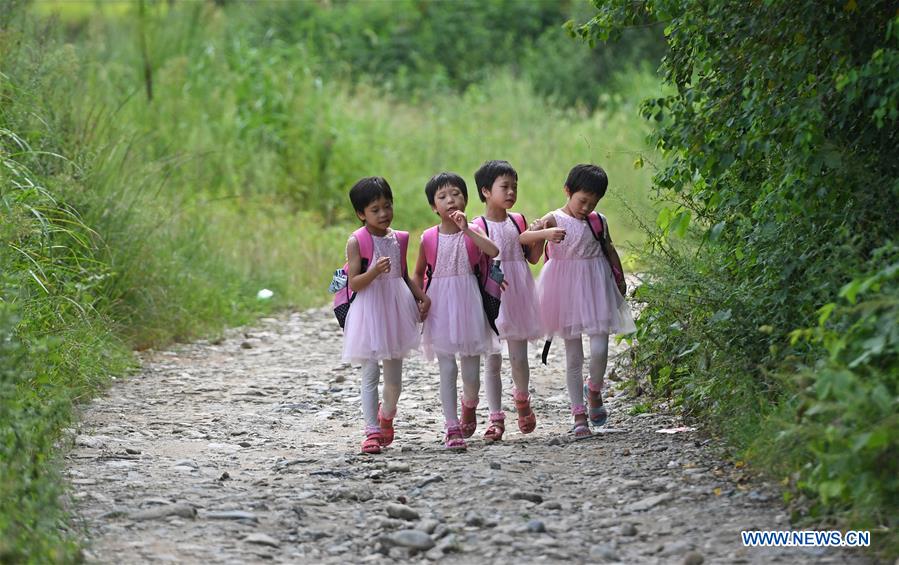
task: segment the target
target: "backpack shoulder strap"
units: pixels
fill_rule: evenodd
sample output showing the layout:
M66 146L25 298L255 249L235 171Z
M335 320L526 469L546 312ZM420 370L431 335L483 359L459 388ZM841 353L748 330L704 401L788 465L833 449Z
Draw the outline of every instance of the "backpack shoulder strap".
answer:
M611 238L608 226L607 218L603 214L599 213L598 214L601 220L603 236L606 243L611 243Z
M437 246L439 238L438 226L433 226L423 232L421 242L421 250L424 254L426 263L426 268L423 283L423 289L427 292L435 266L437 253Z
M470 237L466 236L463 236L466 248L470 263L473 269L476 269L480 263L481 259L482 252L481 251Z
M594 210L588 214L587 220L593 236L596 240L602 242L605 235L603 223L599 213Z
M352 236L356 239L359 249L361 261L361 271L365 272L370 264L373 254L373 240L369 231L363 226L353 232Z
M401 255L401 259L404 277L408 276L407 254L409 241L409 232L401 231L395 231L396 236L399 244Z
M421 245L424 253L427 265L433 270L436 261L438 237L438 226L433 226L423 232Z
M489 230L487 226L487 222L485 216L482 215L474 219L473 223L476 223L480 228L484 230L485 234L489 237Z
M515 226L520 234L526 231L527 227L526 220L523 214L514 213L510 212L509 214L512 218Z

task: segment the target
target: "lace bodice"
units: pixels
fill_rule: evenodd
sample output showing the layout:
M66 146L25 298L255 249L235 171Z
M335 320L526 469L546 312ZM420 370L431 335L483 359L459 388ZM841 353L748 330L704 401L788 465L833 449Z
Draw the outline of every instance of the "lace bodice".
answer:
M437 258L433 277L445 277L471 274L472 271L467 252L463 232L460 231L454 234L448 234L438 233Z
M555 210L553 214L557 226L566 230L565 239L559 243L548 242L550 259L568 260L573 259L592 259L600 256L602 251L589 226L587 220L578 220L559 210Z
M497 246L500 250L497 259L502 262L517 261L524 261L525 259L519 240L519 234L518 230L514 224L514 221L509 215L504 222L494 222L487 219L488 236Z
M382 273L375 279L402 278L402 268L400 247L394 231L390 230L385 236L376 236L372 235L373 243L373 255L370 267L373 266L380 257L389 257L391 268L389 272Z

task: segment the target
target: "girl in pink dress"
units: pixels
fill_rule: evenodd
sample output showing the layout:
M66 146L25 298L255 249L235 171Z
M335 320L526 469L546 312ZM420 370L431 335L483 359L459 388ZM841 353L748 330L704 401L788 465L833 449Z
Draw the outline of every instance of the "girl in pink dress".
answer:
M513 385L512 394L518 415L518 429L526 435L536 428L536 417L530 406L529 384L528 341L543 337L538 308L538 301L534 281L527 262L536 263L542 254L542 239L524 247L519 241L520 235L528 229L523 215L510 212L517 200L518 180L517 171L506 161L495 160L485 162L474 174L480 200L486 204L485 215L474 220L499 248L498 259L505 277L499 313L496 323L499 338L506 341ZM490 424L485 434L485 441L500 441L505 431L505 415L502 409L501 352L488 355L485 365L485 385L490 414Z
M440 173L429 180L425 188L428 201L442 222L425 232L413 277L414 283L425 289L431 300L431 307L423 328L422 344L425 355L429 360L437 359L440 372L440 396L444 414L446 433L445 444L448 449L465 449L464 437L470 437L476 429L475 411L480 385L480 356L496 351L499 345L485 315L477 280L473 273L471 257L483 254L495 258L499 249L475 226L469 224L464 212L468 199L465 181L454 173ZM457 410L457 353L461 358L461 369L463 385L461 422Z
M566 380L575 424L573 431L576 439L591 436L587 419L595 426L602 426L609 416L601 394L608 357L608 339L610 333L623 334L635 331L633 317L624 297L626 289L619 257L611 242L604 219L593 210L606 192L608 181L605 171L596 165L580 164L571 169L565 185L567 201L563 208L549 213L539 220L542 230L536 230L521 237L524 242L539 238L551 241L547 246L547 260L537 283L543 329L549 337L560 336L565 340L567 372ZM585 386L582 379L584 358L582 340L584 333L590 337L589 378ZM584 392L587 396L588 408L584 406ZM562 230L561 238L554 240L560 234L553 228Z
M392 192L386 180L379 176L360 179L350 190L350 199L357 215L364 225L349 238L346 251L348 263L347 276L350 289L356 293L346 317L343 353L343 361L362 363L361 395L366 437L362 444L363 453L381 453L381 447L391 444L394 437L393 421L402 386L402 360L411 351L416 350L420 342L419 322L426 318L431 301L409 278L404 260L408 233L395 231L389 227L393 218L393 203ZM380 376L379 360L384 366L383 405L378 403L378 387ZM363 257L359 250L371 248L371 257ZM357 238L369 239L364 246Z

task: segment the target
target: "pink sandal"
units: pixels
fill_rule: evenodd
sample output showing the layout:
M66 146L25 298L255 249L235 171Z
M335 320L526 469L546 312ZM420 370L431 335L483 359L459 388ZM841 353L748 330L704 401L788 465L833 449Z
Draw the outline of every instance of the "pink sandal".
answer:
M459 425L455 424L446 426L445 449L449 450L462 451L466 450L467 446L462 436L462 431Z
M471 403L467 403L463 395L461 402L461 416L459 426L464 438L468 438L472 436L477 429L476 409L478 405L478 399L476 399Z
M533 432L536 427L536 417L530 405L530 395L525 391L520 391L513 388L513 397L518 415L518 426L521 433L526 434ZM521 415L526 412L528 415Z
M501 411L490 414L490 424L484 435L485 441L492 442L501 441L505 430L504 424L505 416L504 412Z
M395 434L393 423L396 413L395 409L390 418L387 418L379 405L378 413L378 417L381 435L380 446L388 446L393 442Z
M571 410L573 415L575 416L575 424L571 431L573 433L575 441L591 437L593 435L589 427L586 417L586 410L584 404L573 405ZM584 421L578 421L576 417L579 416L585 416Z
M366 432L366 438L362 443L361 449L363 454L381 454L381 444L382 436L380 430L376 429L371 429Z

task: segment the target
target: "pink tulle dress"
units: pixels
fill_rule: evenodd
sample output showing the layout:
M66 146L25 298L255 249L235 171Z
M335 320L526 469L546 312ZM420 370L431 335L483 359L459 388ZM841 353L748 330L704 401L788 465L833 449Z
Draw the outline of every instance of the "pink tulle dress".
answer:
M351 304L345 323L344 344L342 357L344 361L354 362L404 358L410 352L418 348L420 341L419 311L414 297L403 279L400 246L394 232L390 230L384 237L373 236L373 256L370 265L374 265L380 257L390 257L391 271L379 275L366 287L357 293Z
M499 352L499 340L490 328L483 308L478 284L472 270L464 240L464 235L462 231L452 234L438 233L437 257L427 293L431 300L431 306L423 327L422 348L426 358L433 361L437 355L452 355L473 356Z
M542 326L547 336L559 336L566 340L584 335L631 333L636 329L630 309L626 301L617 290L610 266L602 251L600 244L594 237L586 220L578 220L557 209L553 214L557 226L566 230L566 237L559 243L547 242L549 257L538 279L537 288Z
M533 278L519 241L519 232L510 216L503 222L486 221L490 239L500 248L499 260L507 286L502 292L500 310L496 323L500 338L507 340L529 340L538 339L544 335L541 326L539 314L539 303Z

